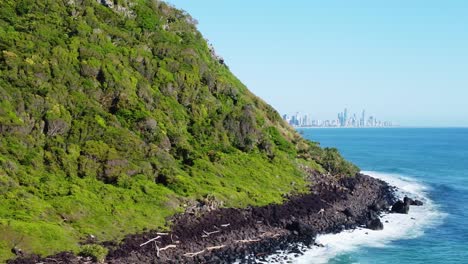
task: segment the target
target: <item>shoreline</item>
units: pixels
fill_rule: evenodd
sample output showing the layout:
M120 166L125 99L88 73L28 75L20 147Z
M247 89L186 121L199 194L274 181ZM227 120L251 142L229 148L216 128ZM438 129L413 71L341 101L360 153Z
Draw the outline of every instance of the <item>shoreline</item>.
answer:
M298 257L289 254L289 259L298 264L311 262L319 264L325 264L339 256L352 256L378 248L385 248L401 245L398 241L412 239L416 239L425 234L428 229L434 228L440 225L445 217L445 215L434 201L430 199L429 194L430 187L423 183L412 178L399 174L370 171L363 171L362 173L387 182L389 185L397 187L395 194L396 198L403 201L405 196L423 202L423 206L412 206L408 214L401 214L388 212L384 212L380 217L381 221L384 225L384 230L379 231L375 231L360 227L352 230L347 230L337 234L324 234L317 237L316 242L325 246L320 248L316 247L308 250L302 255Z
M277 252L281 251L298 256L302 255L304 250L314 245L317 234L335 234L345 230L352 230L362 226L366 226L379 229L379 217L382 212L387 211L396 199L394 189L384 181L362 174L347 178L336 179L332 176L322 175L309 171L310 179L314 184L310 187L310 194L289 197L285 203L242 209L224 208L212 210L203 205L195 211L173 216L172 221L172 230L168 233L160 233L154 231L128 236L119 244L108 242L102 244L111 250L106 259L106 263L152 263L156 261L164 263L250 263L263 260ZM90 259L76 256L71 253L64 252L45 258L35 256L10 260L9 264L38 263L56 263L61 261L67 263L89 263Z

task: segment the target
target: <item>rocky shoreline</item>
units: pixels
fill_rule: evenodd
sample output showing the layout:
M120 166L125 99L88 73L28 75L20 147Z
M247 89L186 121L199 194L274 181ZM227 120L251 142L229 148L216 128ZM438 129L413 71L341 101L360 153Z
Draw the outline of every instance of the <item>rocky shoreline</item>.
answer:
M156 231L127 236L120 244L110 243L102 243L111 250L105 262L112 263L254 263L279 251L300 255L303 249L314 245L316 234L335 233L361 226L376 230L384 228L378 216L383 212L388 212L393 204L402 202L396 200L393 188L383 181L361 174L354 177L337 179L329 175L319 175L310 171L312 186L309 194L291 197L284 204L242 209L223 208L214 210L200 210L175 216L172 220L172 229L170 233L160 233ZM35 256L8 261L9 264L40 263L93 263L90 258L80 257L66 252L44 258ZM404 205L410 205L412 201L403 201Z

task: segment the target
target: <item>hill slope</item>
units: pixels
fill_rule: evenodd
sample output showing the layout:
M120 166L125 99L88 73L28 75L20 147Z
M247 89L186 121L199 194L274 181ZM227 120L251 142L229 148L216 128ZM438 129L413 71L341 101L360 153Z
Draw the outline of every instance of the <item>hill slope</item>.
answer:
M315 143L304 140L284 122L273 108L254 95L234 76L196 29L196 21L187 14L158 1L34 0L0 0L0 200L0 261L12 257L11 248L18 247L27 252L47 254L63 250L79 250L79 242L94 234L100 241L121 239L124 235L148 229L169 228L166 218L198 202L227 207L242 207L282 202L286 194L305 192L307 183L299 164L338 175L355 175L357 168L342 159L336 149L322 149Z

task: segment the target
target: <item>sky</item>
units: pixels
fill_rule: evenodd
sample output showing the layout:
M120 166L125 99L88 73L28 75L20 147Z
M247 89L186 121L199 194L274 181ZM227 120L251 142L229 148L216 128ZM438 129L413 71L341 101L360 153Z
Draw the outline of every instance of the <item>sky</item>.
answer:
M308 113L315 119L335 119L338 113L347 107L349 112L358 114L364 109L381 120L396 122L404 126L468 126L468 1L397 0L387 1L365 0L291 0L287 1L269 0L168 0L171 4L186 11L199 21L198 28L215 48L217 53L223 57L233 73L253 92L277 109L281 114Z

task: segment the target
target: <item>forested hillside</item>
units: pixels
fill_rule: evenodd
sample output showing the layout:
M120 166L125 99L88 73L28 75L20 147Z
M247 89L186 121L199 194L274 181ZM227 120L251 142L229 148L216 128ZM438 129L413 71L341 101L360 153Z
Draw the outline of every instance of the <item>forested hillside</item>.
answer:
M186 13L159 1L131 0L0 0L0 261L13 257L12 248L20 248L26 253L48 254L64 250L80 251L80 243L93 235L99 241L118 240L127 234L149 229L168 229L171 225L165 220L172 215L198 203L205 203L225 207L242 207L281 203L287 194L306 192L308 182L301 168L307 166L319 172L343 176L354 175L359 169L345 161L335 149L322 149L315 143L305 140L284 122L273 108L254 95L230 72L228 67L196 29L196 21Z

